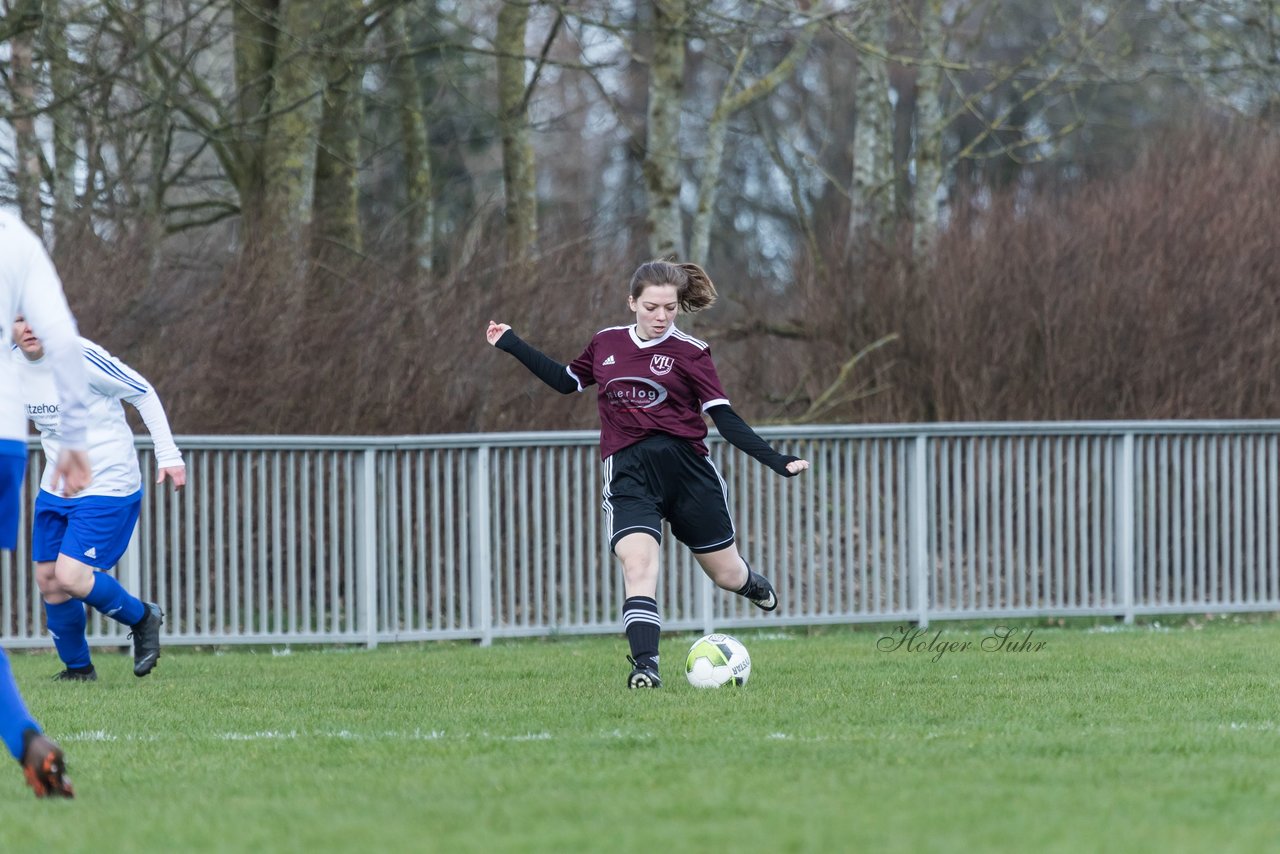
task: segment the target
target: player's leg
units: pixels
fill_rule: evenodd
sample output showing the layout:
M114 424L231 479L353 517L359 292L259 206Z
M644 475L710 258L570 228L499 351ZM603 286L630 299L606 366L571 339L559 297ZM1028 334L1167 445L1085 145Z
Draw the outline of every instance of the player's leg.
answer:
M627 683L629 688L660 687L661 681L658 670L661 618L656 599L657 582L660 564L661 519L656 500L651 494L636 453L630 447L604 460L604 508L611 547L622 567L624 587L623 622L631 653L629 657L632 667Z
M0 649L0 737L11 754L22 764L26 778L39 798L47 795L71 797L74 791L65 775L65 763L61 749L43 734L22 700L6 654ZM0 548L13 550L16 546L22 482L25 473L26 455L25 442L0 440Z
M681 462L681 487L670 517L673 534L689 547L706 575L720 588L742 595L763 610L772 611L777 608L777 597L768 579L751 569L736 547L736 534L728 504L726 485L710 459L691 450Z
M138 517L141 493L125 498L113 498L94 496L71 500L67 526L54 564L54 578L63 593L82 601L107 616L131 628L134 642L134 671L137 676L146 676L155 667L160 651L160 629L164 614L156 604L144 602L127 591L107 570L118 562L127 547ZM48 501L59 500L50 495Z
M703 570L717 586L742 596L764 611L776 610L778 602L773 586L766 577L752 570L734 545L721 550L694 554Z
M74 797L74 790L66 774L65 759L61 748L43 733L27 709L18 691L7 655L0 649L0 735L9 751L22 766L25 778L37 797Z
M630 660L634 668L628 678L628 688L658 687L662 684L658 673L661 620L656 598L660 543L651 533L632 533L619 538L614 547L614 552L623 567L625 598L623 608L624 628L631 651Z
M61 507L51 505L38 496L33 516L32 543L37 587L41 591L47 626L64 669L54 678L69 681L94 681L96 677L85 632L87 623L84 604L63 591L55 575L55 564L67 525L68 516Z
M48 630L53 639L56 651L65 668L54 677L61 681L93 681L97 678L86 636L87 620L85 605L82 600L70 597L55 579L55 561L36 562L36 580L42 596Z

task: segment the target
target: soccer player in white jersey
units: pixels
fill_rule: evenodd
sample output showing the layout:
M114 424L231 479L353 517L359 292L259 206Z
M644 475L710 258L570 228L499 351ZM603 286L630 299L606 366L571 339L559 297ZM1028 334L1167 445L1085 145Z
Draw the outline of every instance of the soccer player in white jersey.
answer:
M17 218L0 210L0 310L6 314L0 329L7 350L11 331L9 319L23 314L43 329L49 364L55 381L62 418L63 447L51 478L65 495L75 495L88 486L92 478L85 437L88 388L73 317L67 307L60 280L39 238ZM44 734L23 702L4 652L0 649L0 739L23 768L26 779L38 797L73 797L73 788L65 773L64 752ZM15 549L26 461L27 424L20 391L19 365L0 354L0 548Z
M654 261L641 265L632 276L628 304L637 322L597 332L580 356L567 366L557 363L516 336L509 325L490 321L486 333L487 342L512 354L548 385L565 394L597 384L604 480L604 502L611 548L624 569L623 624L631 651L628 688L655 688L661 685L658 667L661 621L656 596L663 519L667 520L674 536L688 547L708 577L720 587L743 596L765 611L776 610L778 603L772 584L748 565L735 546L736 533L727 503L725 484L708 455L706 415L710 416L725 439L781 475L791 478L810 466L806 460L778 453L734 412L722 388L707 344L676 329L678 312L696 312L711 306L717 294L707 274L697 264Z
M27 413L40 432L47 466L35 504L32 545L37 582L43 597L48 627L65 668L56 678L71 681L97 680L86 636L86 605L131 628L134 645L134 674L141 677L150 673L158 661L163 613L156 603L145 603L127 591L109 572L127 548L139 515L143 490L133 434L120 402L128 402L137 409L153 439L160 484L168 478L176 489L185 485L185 465L173 438L161 401L146 379L90 340L79 338L89 382L87 438L94 483L74 498L59 493L53 474L63 440L55 387L43 344L24 316L13 323L13 359L18 361Z

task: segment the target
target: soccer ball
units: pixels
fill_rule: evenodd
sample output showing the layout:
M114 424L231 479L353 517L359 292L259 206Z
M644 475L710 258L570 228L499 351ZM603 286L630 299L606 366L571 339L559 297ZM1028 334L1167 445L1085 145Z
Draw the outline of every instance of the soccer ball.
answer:
M745 685L751 673L751 661L749 653L743 644L729 635L716 633L704 636L693 643L686 658L686 677L691 685L701 688L716 688L726 684Z

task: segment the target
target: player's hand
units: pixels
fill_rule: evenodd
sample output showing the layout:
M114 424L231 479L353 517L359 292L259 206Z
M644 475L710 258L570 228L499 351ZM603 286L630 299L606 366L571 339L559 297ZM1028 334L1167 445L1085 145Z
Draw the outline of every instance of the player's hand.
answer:
M180 489L186 484L186 472L185 465L180 465L176 466L164 467L159 469L156 484L162 484L167 477L171 480L174 490Z
M62 496L71 497L79 493L92 482L92 470L87 452L83 450L63 448L59 453L55 470L54 482L55 492L61 486Z
M796 475L810 467L809 461L802 459L797 459L791 461L786 464L786 468L790 475Z
M490 320L486 332L486 339L490 345L495 345L505 332L511 329L510 325L500 323Z

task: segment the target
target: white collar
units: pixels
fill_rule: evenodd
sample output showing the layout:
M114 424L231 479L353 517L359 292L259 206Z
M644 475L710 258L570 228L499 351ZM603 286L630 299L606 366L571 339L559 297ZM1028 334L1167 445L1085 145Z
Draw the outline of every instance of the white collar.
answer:
M638 332L638 325L633 324L628 330L630 337L637 347L644 348L653 347L669 338L675 332L676 328L674 324L668 327L662 336L652 339L646 340L639 337Z

